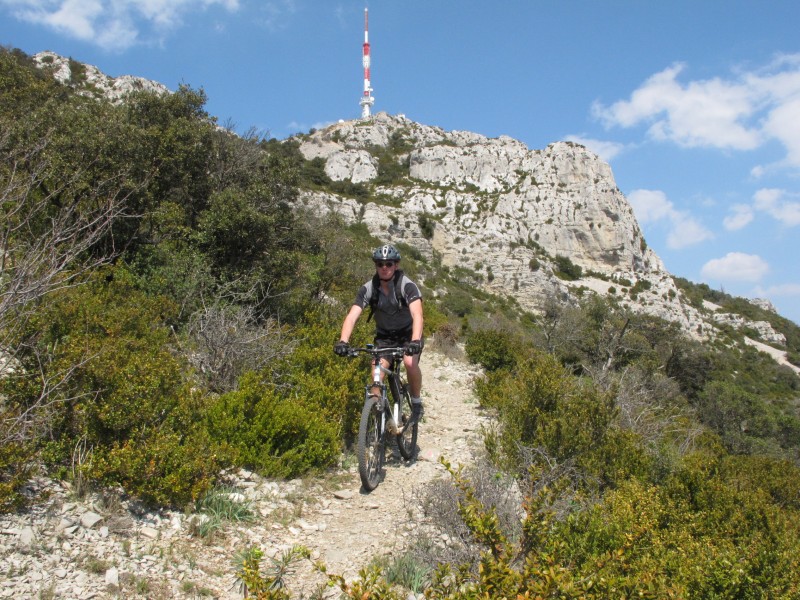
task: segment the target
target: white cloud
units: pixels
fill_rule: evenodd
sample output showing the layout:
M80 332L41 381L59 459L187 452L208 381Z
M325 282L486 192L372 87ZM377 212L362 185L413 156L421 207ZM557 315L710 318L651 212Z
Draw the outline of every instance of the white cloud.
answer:
M769 113L764 124L764 132L781 142L787 151L786 162L794 166L800 166L800 99L795 99L781 104ZM800 83L797 87L800 91Z
M755 295L761 297L800 296L800 284L778 284L780 285L775 285L764 288L759 286L755 290Z
M662 191L656 190L634 190L628 195L628 199L634 210L638 221L642 224L655 223L665 220L669 225L669 231L667 237L667 246L672 249L680 249L697 244L713 237L712 233L687 212L677 210Z
M565 139L582 145L596 154L604 161L609 162L623 151L625 148L624 144L613 142L593 139L575 135L567 135Z
M760 280L769 270L769 265L757 255L751 255L738 252L730 252L721 258L709 260L701 269L701 275L706 278L718 281L734 281L755 282Z
M754 209L765 212L786 226L789 227L800 225L800 202L787 200L784 198L787 194L784 190L769 188L764 188L757 191L754 195Z
M269 2L265 2L260 5L261 15L260 19L262 26L271 31L278 31L286 26L286 18L297 11L295 0L274 0Z
M109 50L120 50L130 47L141 38L140 31L151 28L160 34L182 25L182 14L196 9L198 3L204 8L214 5L220 5L231 12L238 9L238 0L132 0L0 0L0 4L8 6L15 18L48 27L71 37L94 44Z
M685 147L704 147L740 150L752 150L772 140L778 141L786 150L785 165L800 167L800 54L781 56L762 70L740 73L729 79L718 78L684 82L677 81L686 69L685 64L675 64L650 77L625 100L620 100L608 106L598 103L593 107L593 114L608 126L632 127L640 125L648 125L648 135L653 139L669 141ZM762 174L765 167L759 166L753 172L754 177Z
M752 221L754 217L753 210L749 205L738 204L731 207L732 214L724 218L723 223L726 230L735 231L742 229Z
M713 234L698 221L692 217L685 213L677 213L672 219L672 226L667 238L667 246L672 249L681 249L698 244L706 240L713 238Z
M674 212L673 205L662 191L638 189L633 191L628 195L628 199L633 208L637 218L642 224L658 221L667 217Z

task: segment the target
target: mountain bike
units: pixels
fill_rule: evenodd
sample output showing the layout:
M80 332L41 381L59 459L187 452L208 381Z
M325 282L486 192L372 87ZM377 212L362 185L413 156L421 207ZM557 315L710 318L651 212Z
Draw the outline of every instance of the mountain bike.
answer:
M387 441L391 441L391 436L395 437L401 457L406 460L414 459L418 432L418 422L411 419L412 407L408 387L401 374L404 352L404 347L376 348L368 343L365 348L352 348L348 356L355 357L361 354L371 355L373 362L371 381L366 385L364 402L358 434L357 451L360 477L365 490L370 491L374 490L380 482L385 456ZM389 368L383 367L380 358L389 360ZM385 374L385 380L381 383L381 373ZM379 395L373 394L377 387Z

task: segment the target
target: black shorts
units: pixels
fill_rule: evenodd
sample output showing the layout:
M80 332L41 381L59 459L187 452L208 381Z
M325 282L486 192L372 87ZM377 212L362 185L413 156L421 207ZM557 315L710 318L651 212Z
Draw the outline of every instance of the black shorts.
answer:
M407 343L411 341L411 329L400 331L395 332L377 331L374 341L376 348L402 347ZM421 349L424 347L424 339L420 339Z

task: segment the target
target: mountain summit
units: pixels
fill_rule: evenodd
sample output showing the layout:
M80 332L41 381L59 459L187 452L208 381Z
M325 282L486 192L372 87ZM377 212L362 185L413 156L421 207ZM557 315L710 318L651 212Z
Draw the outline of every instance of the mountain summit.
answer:
M318 213L336 212L349 224L360 223L381 240L412 245L424 255L465 273L477 288L513 298L525 309L537 312L553 297L570 302L589 292L615 297L622 306L670 321L695 338L708 339L721 324L756 335L761 342L784 347L787 339L766 321L754 321L725 312L717 306L687 299L656 253L648 246L630 205L617 186L610 166L587 148L571 142L555 142L543 150L529 149L524 143L507 136L492 138L466 131L447 131L382 112L365 119L344 121L294 137L304 158L334 185L302 190L299 202ZM170 93L164 85L134 76L109 77L96 68L47 51L34 56L35 64L78 93L119 103L132 92ZM763 312L771 312L758 299L752 303Z
M379 113L368 119L341 122L299 137L302 156L322 167L330 180L350 185L350 194L309 190L300 195L303 204L321 214L332 210L349 223L363 223L376 238L410 244L432 259L435 255L443 265L472 271L475 284L488 291L515 298L526 310L539 311L550 296L573 301L588 291L616 297L623 306L676 323L685 331L700 340L712 335L719 322L758 332L762 342L783 345L786 339L765 321L753 322L725 314L712 305L693 306L684 296L656 253L648 247L630 204L617 186L610 166L585 147L571 142L556 142L541 150L530 150L524 143L506 136L493 139L467 131L449 131L416 123L403 116ZM365 186L372 190L367 199L356 193Z

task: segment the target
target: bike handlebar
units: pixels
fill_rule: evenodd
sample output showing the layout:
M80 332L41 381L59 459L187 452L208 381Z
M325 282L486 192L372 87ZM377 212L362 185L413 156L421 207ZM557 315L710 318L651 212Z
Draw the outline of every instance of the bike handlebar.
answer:
M350 348L348 355L348 357L355 357L361 354L369 354L374 357L381 357L385 356L402 357L405 353L405 347L386 347L384 348Z

